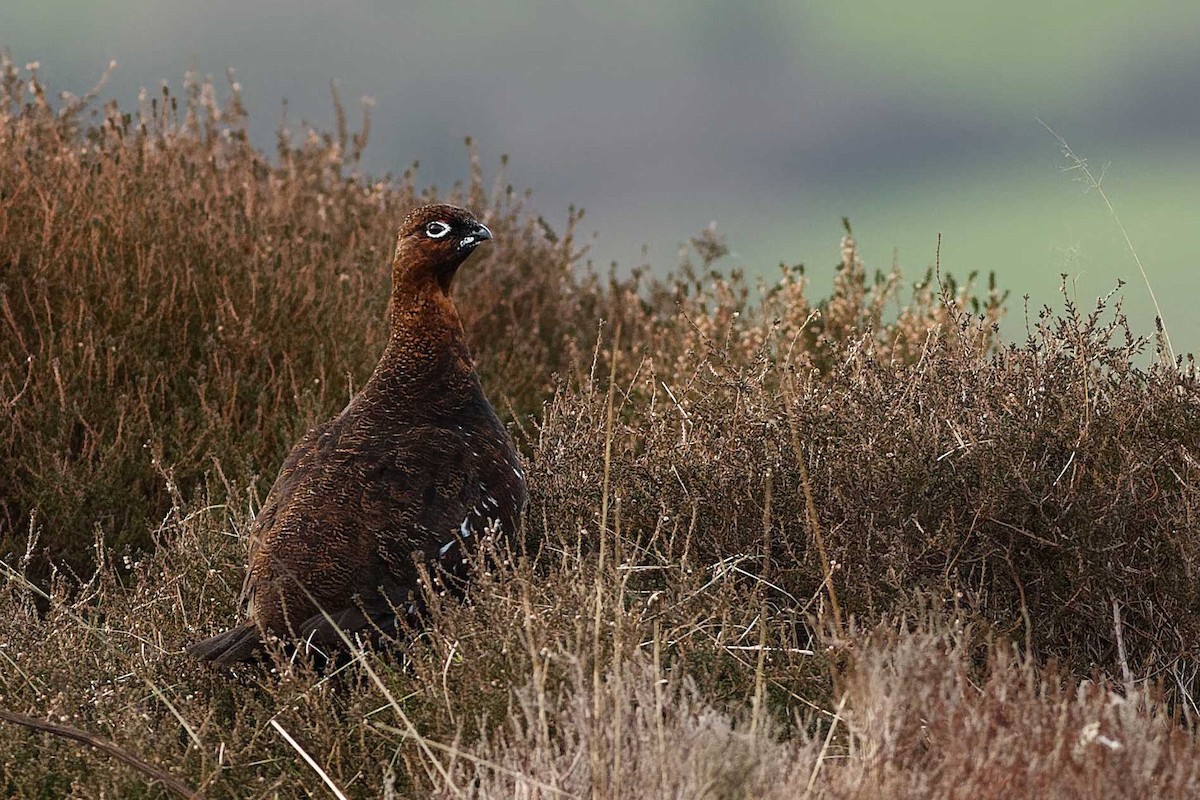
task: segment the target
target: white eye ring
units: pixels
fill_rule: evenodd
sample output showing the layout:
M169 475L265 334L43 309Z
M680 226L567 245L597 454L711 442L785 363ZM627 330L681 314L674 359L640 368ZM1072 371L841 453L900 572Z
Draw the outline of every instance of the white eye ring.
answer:
M427 224L425 230L426 234L429 238L438 239L445 237L450 232L451 228L448 224L442 221L435 221Z

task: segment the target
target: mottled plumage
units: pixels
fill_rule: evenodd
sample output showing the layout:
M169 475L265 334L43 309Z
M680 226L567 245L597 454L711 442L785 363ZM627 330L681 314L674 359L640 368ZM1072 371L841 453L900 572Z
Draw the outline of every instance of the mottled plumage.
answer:
M250 563L243 594L244 624L230 631L189 646L190 655L224 664L255 657L265 632L301 639L322 650L341 644L319 609L324 609L344 631L393 631L395 610L405 613L418 602L418 566L424 563L462 574L464 546L490 532L508 535L516 530L526 495L524 475L514 446L481 388L449 290L455 271L479 243L491 238L491 232L462 208L433 204L413 211L402 224L394 257L391 336L380 361L366 385L335 418L309 431L292 450L252 527Z

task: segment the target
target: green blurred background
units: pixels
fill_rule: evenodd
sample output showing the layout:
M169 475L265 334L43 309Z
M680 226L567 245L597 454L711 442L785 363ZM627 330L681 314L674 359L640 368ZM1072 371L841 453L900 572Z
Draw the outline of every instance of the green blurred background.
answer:
M671 267L681 242L714 219L734 251L727 263L772 276L779 261L806 263L818 289L827 288L837 258L841 216L851 218L869 267L888 268L895 258L914 280L933 262L937 235L942 234L942 267L956 274L994 270L1013 295L1008 332L1021 335L1021 294L1036 304L1055 301L1061 272L1071 275L1084 306L1125 278L1126 307L1138 332L1153 331L1153 310L1131 254L1100 198L1076 181L1043 119L1098 171L1152 280L1177 352L1198 349L1200 324L1191 306L1200 282L1194 271L1200 230L1200 3L1182 0L1155 2L948 2L625 2L343 2L127 0L102 4L9 0L0 5L0 42L20 65L36 59L49 86L82 93L114 58L120 66L103 93L132 107L140 86L179 85L187 68L220 76L232 65L245 90L255 141L270 148L286 97L291 119L331 125L328 81L336 79L349 106L366 94L377 101L367 169L398 172L417 160L422 180L443 185L465 176L464 135L478 139L489 171L510 153L514 184L534 189L534 207L555 225L572 202L585 208L596 262Z

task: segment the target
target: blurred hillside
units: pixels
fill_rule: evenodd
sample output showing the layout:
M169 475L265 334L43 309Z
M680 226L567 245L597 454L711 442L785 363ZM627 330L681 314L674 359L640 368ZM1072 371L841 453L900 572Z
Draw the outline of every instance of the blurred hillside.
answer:
M1132 282L1127 306L1139 331L1151 329L1151 309L1131 258L1102 204L1059 171L1066 164L1036 118L1045 119L1097 166L1111 162L1106 184L1158 291L1178 349L1195 349L1200 329L1185 303L1197 287L1190 274L1200 240L1191 219L1199 205L1200 54L1193 44L1200 6L1179 0L1154 4L1014 1L985 7L927 0L915 3L772 2L735 7L713 2L613 3L576 7L544 2L415 4L400 11L388 3L123 2L94 7L15 0L0 8L0 42L19 64L37 58L48 84L82 93L114 58L120 66L103 93L131 105L140 87L155 89L165 75L177 90L187 69L218 76L235 66L251 110L251 140L270 148L286 97L289 119L330 127L329 80L337 79L348 102L366 94L377 100L373 144L362 163L370 173L399 172L419 160L421 180L444 185L464 177L460 143L467 134L481 141L485 166L508 152L542 212L560 216L570 202L587 209L582 232L600 231L591 257L631 267L643 261L642 245L657 268L672 263L676 246L714 219L727 235L734 261L766 274L781 260L806 262L821 285L838 256L826 233L844 215L858 223L863 250L875 264L898 260L915 275L933 262L936 234L943 233L942 263L960 272L995 269L1005 285L1039 303L1053 300L1062 271L1078 276L1081 298L1104 294L1120 277Z

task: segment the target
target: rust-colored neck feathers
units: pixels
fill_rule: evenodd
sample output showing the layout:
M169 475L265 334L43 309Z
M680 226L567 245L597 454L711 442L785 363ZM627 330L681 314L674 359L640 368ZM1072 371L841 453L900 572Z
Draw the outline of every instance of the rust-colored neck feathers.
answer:
M464 209L446 205L432 205L420 208L410 214L401 227L394 258L390 338L376 375L412 385L425 385L432 381L455 383L473 377L473 368L461 322L450 295L453 278L458 268L479 244L491 238L491 232Z

